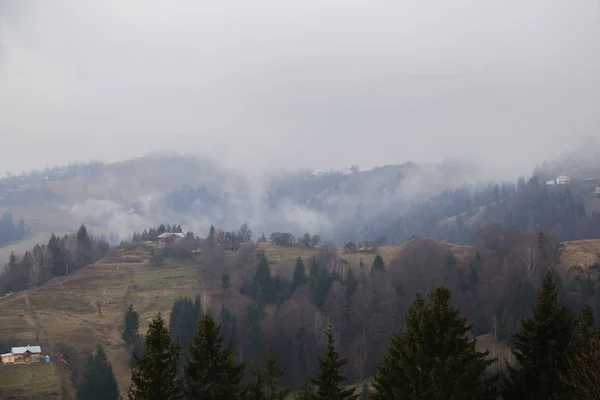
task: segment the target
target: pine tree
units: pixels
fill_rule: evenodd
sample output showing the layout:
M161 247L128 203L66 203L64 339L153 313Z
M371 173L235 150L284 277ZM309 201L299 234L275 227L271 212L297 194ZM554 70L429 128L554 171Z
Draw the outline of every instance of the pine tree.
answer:
M508 376L504 393L504 398L513 399L549 399L559 393L560 387L560 375L566 371L567 363L566 357L574 334L575 322L574 316L564 301L560 300L558 294L558 287L551 270L544 278L530 317L524 318L519 331L512 335L513 352L518 363L518 367L508 366Z
M138 364L133 370L131 378L132 383L128 391L129 400L178 400L183 398L182 383L178 375L178 368L179 348L171 342L169 333L160 314L150 323L145 339L146 352L143 357L137 360Z
M252 286L252 290L253 298L258 301L259 297L263 301L268 302L272 301L273 293L273 280L272 278L268 260L264 253L260 255L259 261L253 280Z
M297 400L313 400L315 395L313 386L312 385L309 378L305 377L304 380L303 385L299 391L294 395L294 399Z
M130 302L130 304L124 315L124 327L122 335L122 339L128 344L133 342L137 334L139 327L139 315L133 308L133 306Z
M92 246L91 241L86 228L82 223L77 233L78 253L78 263L82 266L86 265L92 262L92 254L91 256Z
M320 371L315 379L310 380L317 388L314 400L354 400L358 399L358 395L354 394L355 390L353 388L347 389L343 389L340 385L348 380L340 374L340 368L347 364L347 359L341 359L335 348L333 327L331 318L330 317L325 331L327 342L326 349L324 357L319 357L319 363Z
M274 356L270 347L264 359L263 376L266 389L266 400L285 400L290 393L290 389L281 389L282 380L286 369L278 367L279 357Z
M298 257L295 266L293 273L292 288L292 293L298 287L306 283L307 279L306 274L304 263L301 257Z
M462 399L466 400L493 399L498 398L495 388L496 376L487 377L486 369L494 361L487 359L488 353L476 351L475 341L469 337L471 327L457 309L449 304L451 293L447 288L440 286L430 293L428 304L420 293L405 315L406 331L400 331L393 335L390 342L388 353L378 368L373 383L375 390L368 398L378 400L402 398L415 399Z
M378 254L377 254L374 260L372 265L371 272L372 273L379 271L385 271L385 264L382 257Z
M98 346L96 353L89 356L86 369L77 390L77 400L115 400L119 399L119 392L117 383L110 363L102 346Z
M247 391L246 398L248 400L266 400L266 395L264 391L264 384L261 371L259 365L254 365L251 370L252 375L254 376L254 380L250 382L247 386L246 393Z
M245 367L244 363L236 363L231 344L225 347L223 343L223 337L220 332L220 328L210 316L206 315L198 324L198 331L190 348L190 354L185 367L185 379L186 393L190 399L225 400L240 398L243 394L241 383Z

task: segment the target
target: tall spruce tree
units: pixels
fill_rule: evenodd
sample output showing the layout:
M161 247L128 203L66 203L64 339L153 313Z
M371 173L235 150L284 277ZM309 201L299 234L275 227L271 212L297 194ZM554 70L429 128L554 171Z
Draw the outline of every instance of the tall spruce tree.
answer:
M270 348L264 358L263 377L265 386L266 400L285 400L290 393L290 389L281 389L282 381L285 372L285 368L279 368L278 364L279 362L279 357L275 356Z
M327 342L325 353L323 357L319 357L319 366L320 370L316 378L310 380L316 387L316 392L313 398L316 400L354 400L358 399L358 395L354 394L355 388L344 389L342 385L348 380L340 373L340 369L347 364L347 360L340 358L339 354L335 349L334 334L331 317L330 317L325 331Z
M292 288L292 293L298 287L306 283L307 279L304 263L301 257L298 257L293 271Z
M222 400L237 399L243 396L244 392L241 383L245 367L245 363L239 363L235 361L231 344L224 346L220 329L211 316L207 315L199 322L197 333L190 348L190 353L184 369L186 393L189 399L208 400Z
M375 390L368 398L377 400L400 399L462 399L466 400L497 399L497 392L495 386L496 380L494 376L487 377L486 371L492 360L487 359L488 352L478 352L475 347L475 340L469 337L471 326L460 314L458 309L449 304L451 293L447 288L440 286L430 293L428 304L419 293L405 316L406 330L398 332L392 336L388 353L379 367L373 382Z
M77 389L77 400L119 400L119 394L118 386L110 363L102 346L98 346L96 353L89 356L87 365L81 381Z
M178 400L183 398L182 382L178 376L178 368L179 348L171 342L169 332L162 317L159 313L152 321L145 336L145 344L146 350L144 356L137 360L137 365L132 371L132 383L128 391L129 400Z
M551 399L560 392L560 375L566 372L568 351L574 336L575 320L572 312L564 301L559 299L557 283L552 272L548 271L543 281L532 311L532 315L522 320L520 330L512 335L512 350L518 363L516 367L508 366L508 375L503 396L507 399L534 399L544 400Z
M139 315L133 308L133 306L130 302L130 304L124 315L124 326L122 335L122 339L128 344L132 343L135 339L137 335L139 327Z

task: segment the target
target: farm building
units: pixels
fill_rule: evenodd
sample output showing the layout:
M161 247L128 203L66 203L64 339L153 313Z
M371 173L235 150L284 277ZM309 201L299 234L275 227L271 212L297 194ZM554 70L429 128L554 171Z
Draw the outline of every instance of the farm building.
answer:
M41 348L40 346L27 346L25 347L13 347L10 353L1 354L3 364L23 364L38 363L40 362Z
M158 239L159 243L164 244L170 243L181 240L185 238L185 235L182 233L170 233L166 232L158 236Z
M344 247L344 253L351 254L357 253L356 252L356 245L352 242L348 242Z
M567 176L561 175L563 176L558 176L556 179L556 184L562 185L571 183L570 182L570 178Z

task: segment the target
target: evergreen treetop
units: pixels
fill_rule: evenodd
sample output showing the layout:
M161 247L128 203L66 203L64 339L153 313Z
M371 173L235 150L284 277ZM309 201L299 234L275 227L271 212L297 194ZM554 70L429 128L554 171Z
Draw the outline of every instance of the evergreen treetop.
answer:
M139 315L133 308L133 306L130 302L130 304L124 315L124 326L122 335L122 339L128 344L133 342L138 332L139 326Z
M467 400L496 399L497 395L495 388L496 377L487 375L488 366L494 361L487 359L488 352L478 352L475 347L475 340L469 337L471 326L460 314L458 309L449 304L451 293L447 288L440 286L430 293L428 302L419 294L405 315L406 331L400 331L392 336L388 353L379 367L373 382L375 390L369 398L378 400L399 398L416 399L463 399Z
M77 389L77 400L115 400L119 399L119 392L117 383L110 363L102 346L98 346L96 352L88 357L88 362L82 379Z
M190 348L189 356L184 370L186 393L189 398L194 399L226 400L240 398L244 393L241 382L246 364L235 362L231 342L228 346L223 345L223 337L220 328L208 314L198 323L198 330Z
M505 386L504 397L512 399L549 399L559 393L560 387L560 375L565 372L567 362L566 357L573 338L576 322L573 314L565 302L558 297L558 286L552 272L548 271L543 281L532 311L532 315L522 320L520 330L512 335L512 349L519 366L508 366L508 378Z
M182 382L178 376L178 368L179 348L171 342L169 332L162 317L159 313L152 321L145 336L145 343L146 351L142 358L137 359L137 366L133 369L131 378L132 383L128 391L129 400L178 400L183 398Z
M316 378L310 380L316 387L316 392L313 399L318 400L354 400L358 399L358 395L354 394L354 388L344 389L342 385L348 380L340 374L340 369L347 364L347 360L340 357L335 347L333 325L330 317L325 331L327 343L325 353L323 357L319 357L319 366L320 370Z

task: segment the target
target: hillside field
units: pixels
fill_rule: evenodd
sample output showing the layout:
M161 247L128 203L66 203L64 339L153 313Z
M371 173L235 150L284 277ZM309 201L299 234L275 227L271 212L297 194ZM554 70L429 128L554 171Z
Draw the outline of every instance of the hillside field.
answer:
M143 244L132 249L116 248L94 266L82 269L69 276L53 279L39 287L0 298L0 338L5 346L35 344L41 345L44 353L51 355L52 363L48 365L22 366L0 366L0 398L20 397L54 399L62 393L73 399L75 392L73 379L85 366L87 356L100 343L105 347L114 369L121 393L125 394L130 383L129 354L120 337L124 309L132 302L140 315L140 333L144 332L151 318L160 312L167 320L173 303L179 296L201 296L205 309L210 309L213 299L218 300L218 287L213 291L199 282L197 269L193 262L169 260L163 267L152 267L149 261L154 244ZM297 257L308 258L316 249L296 247L278 247L271 244L260 244L270 261L273 272L290 277ZM600 253L600 241L587 241L584 245L576 243L564 243L565 262L571 264L577 260L592 260L591 255ZM488 335L481 340L479 347L488 349L504 360L509 351L505 344L497 343ZM357 268L361 258L368 269L376 254L345 254L338 248L338 257L346 259L353 268ZM387 266L404 246L382 246L379 250ZM471 247L443 244L451 248L458 259L467 260Z

